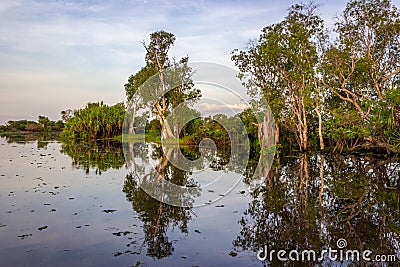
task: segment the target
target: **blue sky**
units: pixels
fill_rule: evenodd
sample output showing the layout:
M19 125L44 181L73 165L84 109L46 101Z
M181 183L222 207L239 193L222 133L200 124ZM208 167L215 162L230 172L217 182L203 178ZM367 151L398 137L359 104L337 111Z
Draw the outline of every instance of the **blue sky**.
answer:
M37 115L46 115L55 120L60 118L60 111L69 108L76 109L82 107L88 102L104 100L105 103L112 104L126 100L123 87L129 75L139 70L144 63L144 49L140 41L147 40L151 32L162 29L174 33L177 41L170 54L178 58L188 55L191 61L205 61L234 66L230 59L230 53L234 48L243 49L249 39L257 39L261 29L265 26L282 20L286 14L287 7L299 1L200 1L121 1L50 1L28 0L0 0L0 123L18 119L37 119ZM343 0L331 1L317 1L321 6L319 12L328 26L332 25L334 16L340 14L347 2Z

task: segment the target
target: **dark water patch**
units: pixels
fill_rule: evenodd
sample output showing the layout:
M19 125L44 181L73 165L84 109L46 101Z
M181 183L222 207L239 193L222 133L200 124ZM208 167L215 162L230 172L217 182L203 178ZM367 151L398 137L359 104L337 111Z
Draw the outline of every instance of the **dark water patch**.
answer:
M118 210L110 209L105 209L107 210L103 210L102 212L107 213L113 213L117 211Z
M39 227L38 230L41 231L42 231L48 228L48 226L41 226L43 227Z
M130 234L133 233L129 231L125 231L123 232L119 232L111 233L115 236L123 236L121 235L125 236Z
M232 257L235 257L239 254L236 252L232 251L228 253L230 254L229 255Z
M17 236L18 237L22 240L26 239L28 237L32 236L32 234L25 234Z

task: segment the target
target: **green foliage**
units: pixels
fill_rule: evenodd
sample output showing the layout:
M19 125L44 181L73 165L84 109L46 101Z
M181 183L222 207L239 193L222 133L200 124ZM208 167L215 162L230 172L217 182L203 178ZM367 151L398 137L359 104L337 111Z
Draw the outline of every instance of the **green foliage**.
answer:
M386 141L391 145L393 145L398 150L400 150L400 87L396 87L396 88L389 91L385 94L384 100L379 102L379 106L374 110L373 122L375 126L376 135L380 135Z
M251 109L247 109L245 110L239 114L239 117L243 123L245 127L246 133L247 131L248 136L251 146L251 148L256 150L257 152L259 149L258 131L257 120Z
M147 123L146 126L146 131L145 129L146 135L146 139L151 140L160 140L161 134L161 125L159 121L160 120L154 119Z
M191 78L193 74L192 70L188 65L188 57L183 58L176 63L175 59L170 60L168 54L175 41L175 36L171 33L163 31L157 31L150 34L150 40L149 44L143 43L146 52L145 59L146 65L135 74L130 76L125 86L125 90L128 102L128 109L131 114L127 120L129 125L128 133L133 135L136 112L142 108L146 108L152 112L163 126L163 131L161 134L164 139L173 138L177 138L178 133L170 128L170 123L167 119L168 115L173 112L173 109L182 103L188 104L192 104L198 100L201 95L200 90L196 89Z
M352 150L358 147L365 136L366 137L371 136L372 129L358 122L361 120L360 116L356 110L351 110L339 108L331 111L333 117L325 120L323 131L323 136L327 138L331 146L336 150L342 152L345 147L348 150Z
M147 64L151 65L156 68L162 69L166 65L167 65L169 60L168 55L169 50L173 45L176 39L174 34L161 30L150 34L150 42L146 49L146 54L145 59Z
M137 91L141 85L151 77L157 73L157 71L153 66L147 65L146 65L137 72L136 74L132 75L128 78L128 82L124 85L126 95L128 102L134 101L135 94L137 93Z
M110 138L121 134L124 118L125 109L123 104L119 103L113 106L108 106L102 103L88 103L86 107L78 110L74 112L74 116L68 120L61 135L62 139L85 140L92 140Z
M64 128L64 123L60 120L56 122L55 121L51 121L48 117L43 116L39 116L38 118L38 122L26 120L10 121L8 121L6 125L1 125L0 128L0 132L21 132L25 131L30 132L43 132L60 131Z
M322 20L316 13L314 4L306 5L299 4L291 6L285 19L279 23L268 26L263 29L258 42L251 44L246 51L234 51L232 59L242 73L242 79L250 94L256 99L258 95L263 95L268 102L275 119L278 125L293 133L301 150L307 150L308 125L307 120L308 116L315 109L313 95L318 94L319 86L317 71L321 47L325 43L324 26Z
M215 144L218 151L229 155L231 147L236 146L247 145L254 149L254 152L258 150L259 146L257 142L257 130L254 130L254 125L251 124L255 118L248 110L246 112L230 117L223 114L216 114L216 115L203 118L196 118L190 121L185 125L180 133L181 143L188 145L193 145L197 146L203 139L210 138ZM241 121L241 117L247 120L245 123ZM248 129L253 132L248 132L247 129Z
M363 148L364 149L379 149L388 152L399 146L400 93L398 88L400 83L400 11L388 0L351 0L336 21L334 29L335 41L329 42L323 22L316 14L314 5L297 4L290 7L287 17L282 21L263 28L259 40L250 42L248 48L242 51L233 50L232 59L240 72L240 77L256 103L261 95L266 98L279 128L283 147L288 145L282 142L289 141L291 148L292 140L303 145L304 151L319 142L316 134L320 124L324 136L318 136L336 150ZM313 144L307 144L308 137Z
M17 121L8 121L6 125L6 129L9 131L25 131L27 127L30 129L32 129L31 125L34 125L36 129L36 127L37 123L33 121L24 120L21 120Z

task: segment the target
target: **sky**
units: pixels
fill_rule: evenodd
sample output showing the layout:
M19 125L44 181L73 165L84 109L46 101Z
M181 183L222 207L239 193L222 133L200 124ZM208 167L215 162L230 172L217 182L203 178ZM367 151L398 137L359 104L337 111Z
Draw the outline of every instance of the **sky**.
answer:
M234 67L230 57L231 50L244 49L249 40L257 39L263 27L281 21L285 16L289 7L300 1L278 0L252 1L176 1L168 0L160 1L140 0L86 1L0 0L0 125L10 120L26 119L37 120L38 115L44 115L53 120L58 120L62 110L83 108L88 102L103 101L109 104L125 101L124 85L130 75L136 73L144 64L145 50L140 42L148 41L150 33L159 30L171 31L176 37L175 44L169 54L177 59L188 55L191 62L202 61L216 63ZM329 27L333 26L333 18L341 13L348 1L340 0L333 1L321 0L316 2L320 4L319 13Z

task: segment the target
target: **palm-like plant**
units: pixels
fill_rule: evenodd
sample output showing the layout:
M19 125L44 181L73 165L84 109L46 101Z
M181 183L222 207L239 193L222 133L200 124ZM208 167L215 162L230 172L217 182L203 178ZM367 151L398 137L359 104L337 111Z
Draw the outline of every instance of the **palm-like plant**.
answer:
M88 103L86 107L75 111L73 116L65 125L62 135L65 139L74 139L91 140L111 138L117 135L121 134L125 111L123 103L119 103L113 106L108 106L102 103Z

